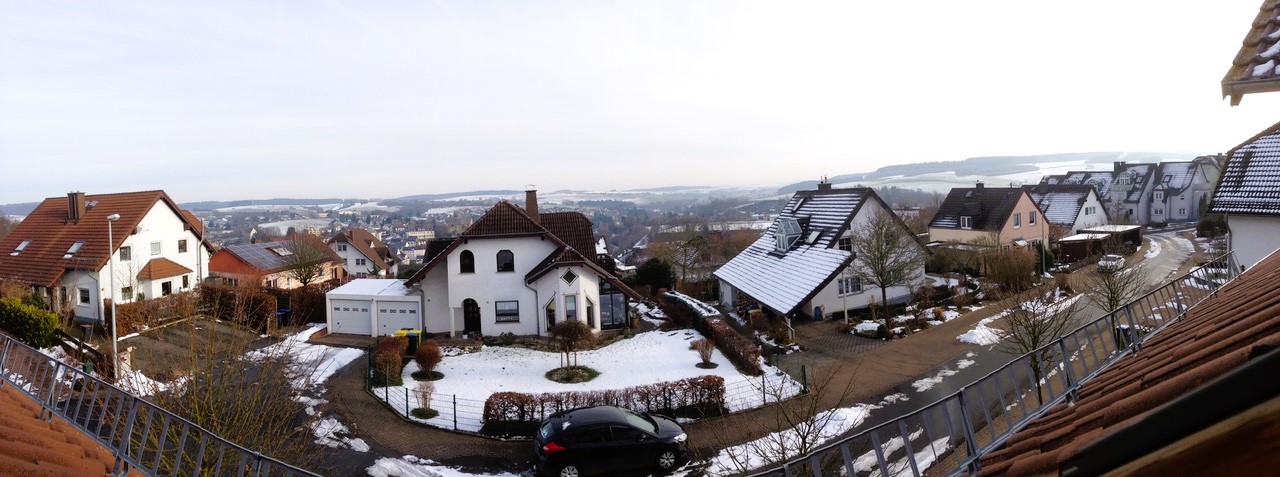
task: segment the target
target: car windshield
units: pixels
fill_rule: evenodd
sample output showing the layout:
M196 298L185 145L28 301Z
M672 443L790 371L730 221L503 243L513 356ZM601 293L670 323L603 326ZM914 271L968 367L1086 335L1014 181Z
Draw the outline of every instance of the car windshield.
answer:
M657 425L652 419L647 416L636 413L634 411L623 409L626 422L635 427L655 434L658 432Z

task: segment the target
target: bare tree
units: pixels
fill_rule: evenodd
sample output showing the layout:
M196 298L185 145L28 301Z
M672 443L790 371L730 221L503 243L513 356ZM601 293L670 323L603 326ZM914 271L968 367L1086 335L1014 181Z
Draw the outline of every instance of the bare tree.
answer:
M1078 283L1075 287L1085 293L1090 303L1106 312L1115 310L1126 304L1135 300L1145 293L1152 280L1151 274L1141 264L1114 271L1095 270L1077 277Z
M999 342L995 349L1014 356L1030 355L1030 365L1034 385L1037 391L1037 399L1042 401L1039 392L1042 380L1051 369L1056 349L1040 349L1057 340L1074 327L1079 309L1077 299L1062 297L1056 285L1041 285L1023 294L1016 295L1006 300L1001 306L1007 311L1002 320L1003 324Z
M732 422L734 432L717 432L715 446L722 449L712 461L711 475L746 474L763 464L775 464L811 453L837 435L836 429L841 413L832 408L844 405L851 400L856 369L845 375L839 365L816 369L807 394L791 397L796 390L783 381L761 381L759 393L765 395L770 402L776 402L764 412L745 413ZM844 462L827 459L819 464L822 475L837 475L837 468ZM728 440L735 436L743 435L744 427L747 435L759 435L764 436L744 443ZM795 475L818 475L809 469L793 468ZM729 426L731 421L722 420L720 425Z
M865 224L852 230L850 237L856 265L852 266L851 273L862 282L880 288L882 304L889 304L887 289L894 286L910 286L919 275L927 257L923 248L892 213L877 211Z
M16 228L20 221L11 218L0 212L0 240L4 239L10 232Z
M306 233L293 235L286 243L284 250L289 253L283 257L289 268L288 275L303 286L308 285L325 275L326 269L326 264L332 260L330 250L323 240L316 236Z

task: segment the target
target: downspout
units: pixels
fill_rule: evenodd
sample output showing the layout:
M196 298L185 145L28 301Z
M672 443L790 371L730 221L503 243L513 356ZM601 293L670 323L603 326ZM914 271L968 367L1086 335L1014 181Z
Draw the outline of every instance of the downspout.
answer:
M537 288L532 287L525 281L524 286L534 292L535 296L534 308L535 318L535 324L537 336L541 337L542 325L542 314L537 306L541 303Z

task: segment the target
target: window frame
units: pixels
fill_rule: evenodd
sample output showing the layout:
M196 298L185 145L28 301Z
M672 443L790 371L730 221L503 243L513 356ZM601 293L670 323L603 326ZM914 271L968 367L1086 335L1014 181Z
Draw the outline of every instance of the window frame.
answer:
M848 296L858 294L864 291L860 278L856 276L841 276L837 278L837 296Z
M177 242L177 247L178 253L187 253L188 249L187 245L188 243L186 239L179 239Z
M474 253L469 250L464 250L459 253L459 273L467 274L471 274L475 273L475 262Z
M136 297L133 286L123 286L120 290L120 301L132 301Z
M1013 228L1018 230L1021 226L1021 213L1014 213L1013 216Z
M837 247L839 250L852 252L853 249L852 244L852 237L843 237L837 240Z
M163 254L163 247L161 241L151 241L150 244L150 252L152 256L158 256Z
M358 258L356 259L355 260L355 265L360 266L367 266L368 263L366 258Z
M578 310L576 295L564 295L564 316L565 320L578 320L577 312Z
M1035 225L1036 223L1036 219L1037 213L1035 212L1030 212L1029 215L1029 219L1028 224L1031 225Z
M973 229L973 216L960 216L959 224L961 229Z
M127 245L123 245L118 250L118 261L132 261L132 247Z
M494 304L495 314L495 323L517 323L520 321L519 300L495 300ZM514 311L510 310L503 310L501 306L505 304L514 304Z
M514 255L512 251L507 249L504 249L497 252L495 255L496 266L495 267L497 272L507 273L515 271ZM504 262L504 253L506 255L506 259Z
M89 289L85 288L78 288L77 305L89 305L92 301L92 297Z

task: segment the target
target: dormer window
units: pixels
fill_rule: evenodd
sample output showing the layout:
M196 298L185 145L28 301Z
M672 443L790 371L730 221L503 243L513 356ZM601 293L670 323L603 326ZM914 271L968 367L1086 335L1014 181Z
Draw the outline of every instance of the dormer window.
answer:
M969 216L960 216L960 227L963 229L972 229L972 225L973 217Z
M26 247L30 245L31 240L27 239L29 240L24 240L11 252L10 256L15 256L19 255L23 251L24 251Z
M790 248L801 236L801 229L799 224L795 219L789 218L780 218L776 234L776 249L780 252L784 252Z
M78 241L73 243L69 249L68 249L63 258L68 259L72 258L83 246L85 242L83 241Z
M274 246L267 249L271 251L277 255L282 257L292 255L292 252L285 247L281 246Z

